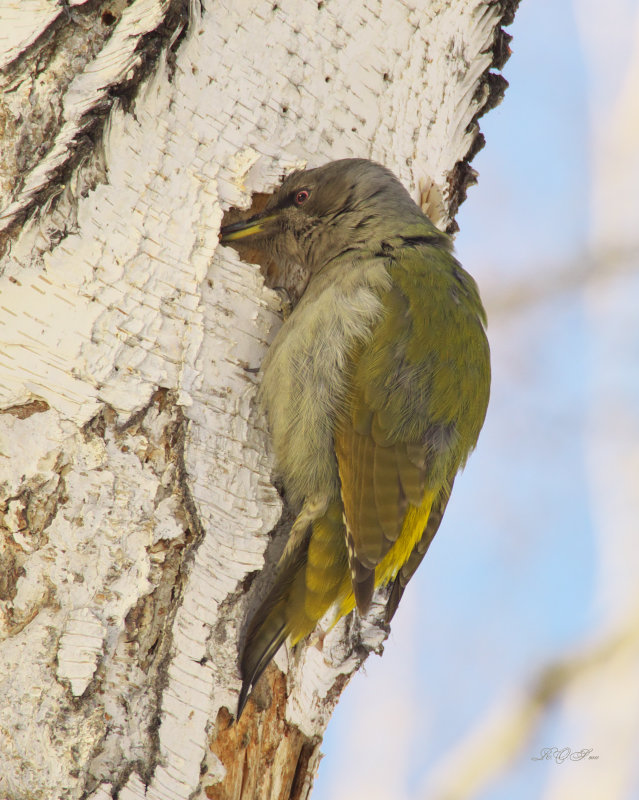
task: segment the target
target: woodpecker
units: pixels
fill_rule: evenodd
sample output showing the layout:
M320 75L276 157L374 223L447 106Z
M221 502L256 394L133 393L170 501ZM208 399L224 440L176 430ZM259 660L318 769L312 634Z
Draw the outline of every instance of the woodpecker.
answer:
M486 415L490 385L490 359L485 314L475 281L453 257L450 237L436 228L389 169L366 159L345 159L290 175L257 216L222 228L220 243L239 246L249 242L285 270L298 265L308 278L300 299L278 332L262 365L259 397L267 417L278 475L295 518L270 592L250 621L241 661L243 683L238 706L238 718L256 681L284 641L300 642L330 610L335 621L355 609L365 615L376 588L391 583L386 618L392 617L406 584L423 557L441 522L456 475L475 446Z

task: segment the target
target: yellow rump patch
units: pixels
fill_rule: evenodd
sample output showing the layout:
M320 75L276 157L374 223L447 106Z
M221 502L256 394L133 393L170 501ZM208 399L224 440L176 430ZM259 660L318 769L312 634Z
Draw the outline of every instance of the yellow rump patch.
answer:
M422 502L419 507L409 504L399 537L385 556L375 569L375 587L383 586L393 580L412 552L424 533L436 494L435 491L430 490L425 492ZM343 586L347 593L340 605L334 624L343 616L350 613L356 605L349 574L347 587Z

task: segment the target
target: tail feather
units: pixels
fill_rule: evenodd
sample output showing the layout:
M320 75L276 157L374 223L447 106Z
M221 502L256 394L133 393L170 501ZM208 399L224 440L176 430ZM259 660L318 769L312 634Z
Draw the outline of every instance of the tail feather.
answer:
M292 587L305 564L308 545L308 535L300 535L292 548L290 539L278 565L276 581L265 600L257 610L250 622L240 662L242 684L238 705L237 721L239 720L252 689L268 665L290 633L290 622L289 599Z
M293 645L309 634L320 619L345 591L344 584L349 576L341 503L335 502L329 506L321 517L314 520L303 511L298 517L278 567L275 583L265 600L251 619L240 663L243 681L238 706L238 720L246 704L250 692L280 647L289 636Z
M241 663L241 671L243 680L238 703L237 720L239 721L251 691L268 665L288 636L288 633L285 616L278 627L275 621L275 628L266 624L271 620L265 619L265 625L255 632L255 636L248 641L243 652Z

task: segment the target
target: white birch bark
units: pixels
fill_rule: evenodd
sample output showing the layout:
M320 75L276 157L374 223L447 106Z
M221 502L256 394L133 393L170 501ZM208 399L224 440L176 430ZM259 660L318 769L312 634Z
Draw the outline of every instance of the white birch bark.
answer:
M500 98L505 83L489 70L505 61L508 41L499 26L508 22L517 3L476 0L242 2L4 0L0 5L1 122L0 431L0 795L15 798L271 798L308 796L325 726L349 676L386 637L377 614L362 623L346 619L331 632L277 658L287 677L269 671L270 694L245 714L240 726L229 726L240 683L236 659L247 612L263 584L246 580L275 561L269 533L281 515L263 425L253 407L257 368L279 323L277 299L264 285L259 271L216 243L224 209L249 206L252 191L269 192L292 167L351 155L375 158L393 169L443 226L453 230L455 211L474 175L468 164L481 142L476 119Z

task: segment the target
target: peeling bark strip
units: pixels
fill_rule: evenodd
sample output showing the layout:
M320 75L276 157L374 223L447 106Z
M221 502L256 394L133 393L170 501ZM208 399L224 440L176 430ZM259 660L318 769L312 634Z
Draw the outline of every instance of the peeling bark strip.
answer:
M0 482L0 797L40 799L306 798L319 760L319 742L343 687L371 650L380 651L386 634L379 602L368 619L347 618L329 633L320 630L292 653L281 651L238 726L229 725L239 687L237 656L246 618L265 590L283 537L269 535L282 511L271 478L267 436L253 406L256 372L278 324L278 302L258 271L218 245L219 221L227 207L247 208L252 192L268 193L291 168L361 155L387 163L448 230L474 174L469 163L483 142L476 120L500 99L506 82L497 73L508 56L508 37L499 27L512 21L515 0L353 0L200 3L183 0L75 0L59 4L37 0L10 0L0 7Z
M66 4L14 1L0 11L3 37L0 41L0 91L4 94L0 111L4 123L0 135L0 190L5 199L0 205L0 254L19 231L26 214L48 208L48 201L55 202L68 181L76 182L72 193L86 192L105 179L107 166L96 161L93 169L81 169L87 159L94 159L114 104L133 101L143 81L155 70L158 57L168 58L169 53L161 51L177 46L189 20L187 0L111 0L81 0Z

